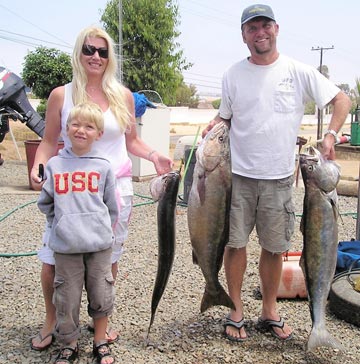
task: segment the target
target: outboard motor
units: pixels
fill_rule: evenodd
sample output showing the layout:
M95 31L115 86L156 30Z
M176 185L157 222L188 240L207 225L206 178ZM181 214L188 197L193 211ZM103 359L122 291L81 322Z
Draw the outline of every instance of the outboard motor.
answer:
M1 114L0 123L0 143L2 142L6 134L9 130L9 124L8 119L19 120L24 123L39 136L42 137L45 129L45 121L32 107L26 95L25 89L25 85L20 77L19 77L5 68L0 66L0 116Z

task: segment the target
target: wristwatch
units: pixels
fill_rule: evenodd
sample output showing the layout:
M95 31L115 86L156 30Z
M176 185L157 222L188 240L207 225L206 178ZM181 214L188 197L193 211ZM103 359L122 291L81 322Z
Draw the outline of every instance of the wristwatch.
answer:
M336 131L332 129L329 129L325 131L324 136L324 137L328 134L329 134L333 135L335 140L335 144L337 144L341 141L340 140L338 136Z

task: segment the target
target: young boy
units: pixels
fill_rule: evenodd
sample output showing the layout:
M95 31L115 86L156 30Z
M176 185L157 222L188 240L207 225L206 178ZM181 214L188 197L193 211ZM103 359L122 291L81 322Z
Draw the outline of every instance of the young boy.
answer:
M76 106L71 110L67 123L67 133L72 144L71 148L64 148L59 154L48 161L45 172L46 179L38 200L38 207L46 216L51 228L49 246L54 252L55 261L54 300L57 321L55 329L55 334L62 347L54 363L72 363L78 358L78 346L77 341L80 335L79 316L83 284L85 284L88 298L88 313L94 320L95 333L93 351L98 363L113 364L115 360L110 351L106 337L107 317L112 313L114 301L113 277L111 270L111 252L114 238L112 228L118 213L115 196L115 178L109 162L98 154L92 151L92 146L95 141L101 138L104 128L103 112L98 105L91 103L84 103Z

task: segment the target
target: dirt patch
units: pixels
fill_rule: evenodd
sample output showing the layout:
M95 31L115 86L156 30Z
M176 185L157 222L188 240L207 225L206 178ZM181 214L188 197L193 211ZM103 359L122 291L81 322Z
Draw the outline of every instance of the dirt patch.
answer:
M32 131L24 124L19 121L10 120L9 125L14 138L14 141L10 132L6 134L5 138L0 144L0 151L1 155L4 160L26 160L25 146L24 141L38 139L38 136Z

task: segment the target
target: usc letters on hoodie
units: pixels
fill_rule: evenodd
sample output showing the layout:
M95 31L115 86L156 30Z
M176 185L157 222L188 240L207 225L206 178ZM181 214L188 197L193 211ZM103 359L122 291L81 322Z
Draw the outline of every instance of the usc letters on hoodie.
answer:
M115 195L115 178L109 161L92 152L82 156L77 156L69 148L65 148L60 151L58 156L53 157L48 161L45 172L46 179L38 200L38 208L47 216L47 220L51 227L51 231L48 244L51 249L58 253L67 254L94 252L107 249L112 246L114 238L112 228L118 214L118 210Z

